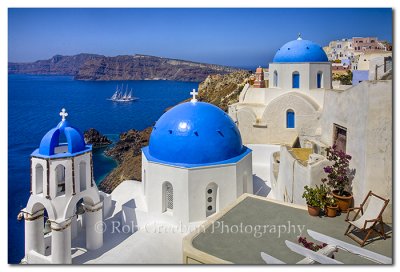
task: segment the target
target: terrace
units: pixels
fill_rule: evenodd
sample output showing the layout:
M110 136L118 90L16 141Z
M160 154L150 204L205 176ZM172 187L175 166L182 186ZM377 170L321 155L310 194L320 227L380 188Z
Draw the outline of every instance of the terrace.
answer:
M225 264L229 263L240 264L265 264L259 253L264 252L288 264L295 264L305 257L293 252L285 245L285 239L297 244L298 236L305 236L308 241L316 242L307 235L307 228L353 245L360 246L344 234L348 225L345 221L346 213L334 218L324 217L314 217L309 215L306 208L298 205L283 203L257 196L244 194L238 200L206 221L200 228L186 236L183 242L184 263L194 263ZM385 230L388 237L385 241L379 237L374 237L372 242L368 244L363 248L392 258L393 243L391 236L391 225L385 225ZM373 262L357 255L341 250L334 253L335 260L348 264L372 264Z

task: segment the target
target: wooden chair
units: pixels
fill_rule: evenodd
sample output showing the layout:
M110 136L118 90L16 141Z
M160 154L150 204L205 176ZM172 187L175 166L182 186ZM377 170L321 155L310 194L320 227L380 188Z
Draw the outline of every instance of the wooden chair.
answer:
M345 221L349 222L349 225L345 233L349 237L358 243L363 247L371 234L374 231L380 235L384 240L386 237L383 224L382 215L385 209L389 202L389 200L381 197L369 191L367 196L360 206L361 207L350 208ZM366 233L365 238L360 242L354 235L350 235L354 229L359 229L361 232ZM354 217L350 222L349 217L351 211L357 211ZM379 222L380 227L380 231L377 231L375 228ZM357 218L361 211L361 217L357 219ZM368 205L365 207L366 203L369 199Z

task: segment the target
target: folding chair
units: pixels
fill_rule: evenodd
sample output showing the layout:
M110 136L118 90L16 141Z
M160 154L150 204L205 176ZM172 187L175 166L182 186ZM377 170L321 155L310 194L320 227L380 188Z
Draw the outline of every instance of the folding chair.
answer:
M361 207L350 208L345 221L349 222L349 225L345 233L349 237L358 243L363 247L371 234L374 231L380 235L384 240L386 237L383 224L382 215L385 209L389 202L389 200L381 197L369 191L367 196L360 206ZM361 242L352 235L352 231L358 228L361 232L366 233L365 237ZM357 211L352 221L349 220L349 216L351 211ZM375 228L379 222L380 227L380 231L377 231ZM357 219L357 218L357 217L361 211L361 217ZM366 207L365 206L368 199L369 201Z

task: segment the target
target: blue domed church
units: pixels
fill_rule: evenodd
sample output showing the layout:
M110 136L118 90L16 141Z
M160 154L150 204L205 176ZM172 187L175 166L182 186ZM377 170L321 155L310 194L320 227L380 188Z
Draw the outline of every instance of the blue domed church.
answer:
M326 54L321 46L308 40L303 40L300 36L298 39L289 42L285 44L278 50L269 66L270 76L270 87L292 90L302 90L319 89L323 88L327 89L331 89L331 63L329 62Z
M239 102L229 106L229 114L238 126L245 144L282 144L292 146L297 139L302 140L304 135L314 135L318 133L318 121L323 108L326 91L332 89L331 63L329 62L326 54L321 46L311 41L303 39L299 35L297 39L286 43L278 49L268 68L266 88L261 88L247 84L243 89L239 97Z
M197 101L194 97L191 101L177 105L165 113L156 123L150 136L149 145L142 150L142 176L143 188L148 214L160 220L175 223L187 223L201 221L205 219L230 203L244 193L253 193L252 174L252 163L251 150L243 145L240 133L236 125L228 115L216 106L206 103Z

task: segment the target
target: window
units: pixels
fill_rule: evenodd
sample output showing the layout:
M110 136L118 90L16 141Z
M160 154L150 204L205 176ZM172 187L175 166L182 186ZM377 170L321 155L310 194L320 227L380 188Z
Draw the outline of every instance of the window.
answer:
M163 208L162 206L163 212L172 211L173 209L173 187L171 183L169 182L164 182L163 187Z
M58 196L65 194L65 168L64 166L60 164L55 169L56 177L56 181L57 189L56 191Z
M317 73L317 88L322 88L323 74L321 71Z
M286 116L286 128L295 128L295 114L293 110L289 109L288 111L287 109Z
M216 183L212 182L213 183L208 184L206 188L205 196L206 198L205 205L206 217L207 217L215 213L219 209L218 204L218 186Z
M347 134L347 128L341 126L336 124L333 124L333 144L335 148L335 150L340 151L346 152Z
M299 88L300 84L300 77L299 72L295 71L294 73L293 71L292 78L292 88Z
M43 172L44 172L43 168L41 164L37 164L35 168L35 194L39 194L43 192Z
M278 74L276 70L275 70L273 74L273 86L276 87L278 86Z
M86 190L86 162L82 161L79 164L79 176L80 188L80 192Z

